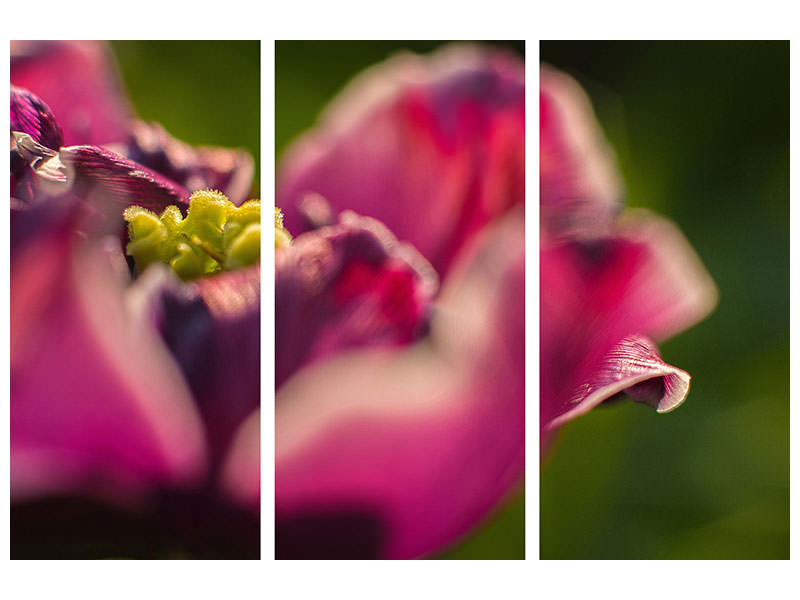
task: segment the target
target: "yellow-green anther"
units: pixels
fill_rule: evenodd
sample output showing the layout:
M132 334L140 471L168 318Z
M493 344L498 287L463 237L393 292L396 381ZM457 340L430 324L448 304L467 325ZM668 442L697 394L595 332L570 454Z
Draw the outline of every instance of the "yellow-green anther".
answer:
M277 207L275 207L275 249L290 245L292 237L283 225L283 215L281 210Z
M181 224L183 220L183 216L180 210L177 206L172 205L165 208L160 217L161 220L167 228L170 235L177 235L180 230Z
M179 242L176 247L176 254L169 260L169 264L178 275L184 280L188 280L196 278L219 271L219 268L215 268L214 261L208 257L205 253L194 245L188 242Z
M133 206L125 210L124 217L127 222L130 241L125 249L133 257L139 272L155 261L167 263L184 280L242 267L255 263L260 259L260 200L251 200L237 207L220 192L212 190L204 190L192 193L187 214L185 219L177 206L168 206L160 216L144 208Z
M260 201L256 200L251 200L244 203L239 207L230 215L226 224L223 236L223 243L227 248L231 245L235 237L239 235L247 225L254 223L260 224Z
M129 236L131 240L126 249L127 253L133 256L139 269L143 269L153 262L162 261L165 256L164 247L169 236L167 226L152 212L138 206L131 206L124 211L124 217L128 224Z
M260 223L250 223L244 227L239 235L235 238L231 244L225 260L225 270L231 270L254 263L260 259Z
M190 204L184 224L185 231L191 233L207 243L212 247L222 249L222 229L227 220L229 214L237 208L224 195L217 191L207 190L194 192L190 198Z

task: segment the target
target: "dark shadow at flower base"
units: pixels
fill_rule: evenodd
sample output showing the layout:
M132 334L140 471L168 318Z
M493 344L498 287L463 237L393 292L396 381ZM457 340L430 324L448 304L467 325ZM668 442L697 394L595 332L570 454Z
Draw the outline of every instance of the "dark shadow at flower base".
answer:
M349 509L326 510L310 511L288 517L280 517L276 518L275 545L277 559L380 559L385 538L385 526L375 513L367 510Z
M145 513L135 513L83 498L63 497L45 499L11 506L11 559L94 559L105 558L146 559L258 559L260 552L260 529L257 516L221 504L218 500L205 496L182 497L176 493L159 498L152 511Z

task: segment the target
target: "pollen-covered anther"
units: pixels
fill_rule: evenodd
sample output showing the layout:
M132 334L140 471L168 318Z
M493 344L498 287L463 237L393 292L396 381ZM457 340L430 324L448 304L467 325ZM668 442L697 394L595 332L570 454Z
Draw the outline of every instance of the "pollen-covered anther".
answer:
M160 216L138 206L132 206L125 210L124 217L127 222L130 241L125 251L133 257L139 272L155 261L168 263L178 275L185 280L243 267L257 262L260 258L260 200L250 200L237 207L221 192L214 190L200 190L191 194L189 207L185 219L177 206L168 206Z

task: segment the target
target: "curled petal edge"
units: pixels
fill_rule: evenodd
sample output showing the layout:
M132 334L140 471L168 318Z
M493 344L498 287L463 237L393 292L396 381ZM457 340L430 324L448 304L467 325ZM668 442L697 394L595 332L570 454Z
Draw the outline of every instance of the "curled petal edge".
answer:
M554 419L546 425L546 430L550 431L583 414L620 393L626 393L633 401L649 405L659 413L670 412L682 404L689 392L691 376L687 372L666 363L662 360L654 344L646 337L635 335L623 339L604 358L596 370L594 380L581 385L575 396L573 408Z

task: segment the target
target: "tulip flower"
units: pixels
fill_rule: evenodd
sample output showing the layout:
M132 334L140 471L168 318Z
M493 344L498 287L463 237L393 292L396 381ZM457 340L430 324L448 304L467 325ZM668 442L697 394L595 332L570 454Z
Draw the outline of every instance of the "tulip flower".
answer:
M127 556L258 557L258 463L260 272L258 262L259 206L246 200L252 175L252 160L246 153L215 148L194 149L170 137L160 126L134 120L104 45L90 42L32 42L12 44L11 86L11 450L12 556L44 557Z
M589 101L574 79L545 65L541 71L540 114L540 188L542 227L540 235L541 343L540 440L545 449L556 428L604 402L625 395L632 400L648 404L660 412L668 412L682 403L689 391L690 374L662 361L655 344L698 322L714 308L717 289L689 244L673 223L647 212L621 212L622 187L612 152L594 118Z
M276 413L276 555L280 558L414 558L431 556L466 535L521 485L524 460L524 70L520 59L503 51L475 46L453 45L426 56L399 54L357 76L323 113L318 124L288 149L278 169L277 203L285 218L276 220Z

